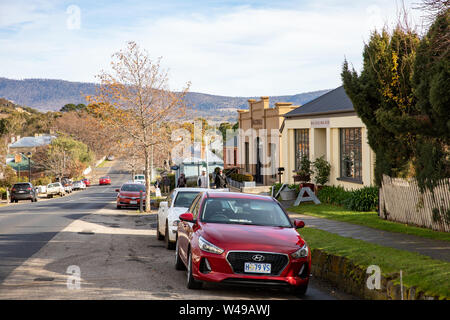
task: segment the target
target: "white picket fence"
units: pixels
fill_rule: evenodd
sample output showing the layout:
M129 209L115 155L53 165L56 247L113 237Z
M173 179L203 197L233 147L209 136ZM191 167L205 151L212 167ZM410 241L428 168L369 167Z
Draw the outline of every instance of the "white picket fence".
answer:
M433 229L437 231L450 232L449 209L450 211L450 179L440 181L437 187L435 187L433 193L429 191L421 193L417 183L414 179L408 180L398 178L394 178L384 175L379 195L380 203L380 217L394 221Z

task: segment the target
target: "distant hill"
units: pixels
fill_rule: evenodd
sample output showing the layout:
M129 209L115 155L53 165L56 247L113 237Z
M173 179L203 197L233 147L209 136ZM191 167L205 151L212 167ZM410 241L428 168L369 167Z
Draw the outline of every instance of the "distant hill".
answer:
M19 105L32 107L40 111L53 111L60 110L62 106L68 103L86 103L83 95L91 95L95 94L96 84L92 83L73 82L61 80L43 79L33 79L15 80L4 78L0 78L0 98L5 98ZM198 115L209 118L230 119L237 118L236 109L246 109L248 106L247 99L257 99L260 97L232 97L207 94L193 92L189 92L186 97L187 104L193 106L194 109L198 111ZM301 105L329 91L330 90L321 90L319 91L300 93L295 95L277 96L270 97L270 101L271 105L277 102L291 102L295 105Z

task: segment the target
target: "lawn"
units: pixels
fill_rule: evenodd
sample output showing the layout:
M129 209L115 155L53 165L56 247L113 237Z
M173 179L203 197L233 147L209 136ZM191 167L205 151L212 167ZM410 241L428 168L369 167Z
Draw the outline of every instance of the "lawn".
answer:
M288 211L317 217L356 224L386 231L402 233L427 238L439 240L450 241L450 233L434 231L430 229L422 228L404 224L386 220L379 218L376 212L361 212L351 211L341 207L333 205L323 204L318 205L312 204L302 204L297 207L290 207Z
M381 269L382 275L397 274L402 270L404 285L410 287L415 286L430 295L450 298L450 263L443 261L431 259L432 258L419 254L373 244L360 240L340 236L325 231L312 228L299 229L300 234L307 242L310 247L320 249L330 254L346 257L356 264L365 268L371 265L378 265Z

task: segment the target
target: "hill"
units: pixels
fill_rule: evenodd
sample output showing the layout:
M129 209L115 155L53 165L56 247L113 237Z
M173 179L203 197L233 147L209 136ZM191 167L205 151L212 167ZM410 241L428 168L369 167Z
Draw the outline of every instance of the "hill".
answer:
M53 111L60 110L62 106L68 103L86 103L83 95L91 95L95 94L96 84L92 83L74 82L61 80L45 79L33 79L15 80L4 78L0 78L0 96L20 105L32 107L40 111ZM207 94L193 92L189 92L186 97L187 104L192 106L198 113L198 115L212 119L217 118L223 120L237 118L236 109L244 109L248 108L247 99L257 99L260 97L232 97ZM330 90L322 90L312 92L302 93L294 95L278 96L270 97L271 106L277 102L291 102L295 105L301 105L329 91Z

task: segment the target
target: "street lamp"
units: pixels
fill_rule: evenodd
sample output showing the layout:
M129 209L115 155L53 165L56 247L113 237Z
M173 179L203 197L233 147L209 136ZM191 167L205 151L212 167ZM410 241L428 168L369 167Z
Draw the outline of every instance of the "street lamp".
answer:
M32 154L31 152L27 152L26 157L27 155L28 160L28 164L29 176L29 182L31 182L31 158Z

